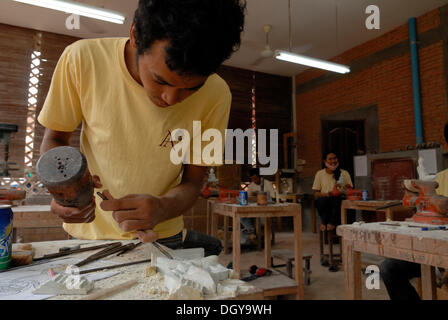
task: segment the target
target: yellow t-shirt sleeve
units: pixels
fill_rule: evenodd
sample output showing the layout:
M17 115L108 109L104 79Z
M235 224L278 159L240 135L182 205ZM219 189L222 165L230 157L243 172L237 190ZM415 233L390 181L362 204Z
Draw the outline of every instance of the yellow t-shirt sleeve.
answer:
M315 191L321 191L322 187L321 177L320 172L317 172L315 176L314 182L312 188Z
M39 115L38 120L43 126L56 131L70 132L75 131L82 121L82 115L81 104L79 94L79 89L77 85L78 81L78 72L76 60L73 58L72 51L73 46L70 46L65 49L58 62L53 75L51 85L42 110Z
M218 103L214 105L210 112L207 115L201 122L202 137L209 135L210 137L201 142L202 148L199 150L192 145L191 151L192 159L201 159L200 164L193 160L189 163L199 166L219 166L223 165L224 161L225 143L226 131L228 124L232 99L230 90L227 86L222 97ZM216 136L221 136L216 140L215 141Z

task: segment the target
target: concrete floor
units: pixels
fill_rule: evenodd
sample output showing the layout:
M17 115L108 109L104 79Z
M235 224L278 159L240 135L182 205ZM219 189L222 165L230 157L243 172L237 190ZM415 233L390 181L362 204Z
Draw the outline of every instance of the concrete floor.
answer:
M345 300L344 285L344 272L342 266L338 272L330 272L327 267L320 266L319 241L319 234L315 234L310 232L303 232L302 238L303 253L312 254L311 265L311 284L304 287L305 300ZM247 270L254 264L260 267L264 267L264 251L256 251L256 249L244 249L243 246L241 261L241 270ZM366 277L363 275L363 299L368 300L388 300L389 298L383 282L381 282L379 290L367 290L365 285ZM293 232L284 232L282 233L276 233L276 243L272 247L273 250L278 249L292 249L293 237ZM221 264L225 266L232 260L232 254L224 254L222 253L219 258ZM370 264L374 263L379 265L382 259L374 256L375 257L368 257ZM278 268L284 271L286 268Z

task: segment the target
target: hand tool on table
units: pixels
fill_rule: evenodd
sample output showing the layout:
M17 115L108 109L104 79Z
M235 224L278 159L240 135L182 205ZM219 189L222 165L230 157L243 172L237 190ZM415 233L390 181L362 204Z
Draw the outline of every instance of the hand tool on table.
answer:
M393 207L402 205L402 201L398 201L396 202L395 202L382 206L376 208L374 209L378 211L386 209Z
M129 247L124 248L123 251L120 252L116 255L118 256L122 256L126 253L127 253L132 250L143 244L142 242L137 242L139 243L132 243L127 246Z
M134 279L121 284L111 288L96 292L88 296L81 299L79 300L95 300L107 297L108 296L118 293L127 289L137 284L138 280Z
M76 245L71 247L63 247L59 248L59 252L65 252L73 250L76 250L81 248L81 244Z
M405 192L402 202L403 202L403 206L416 208L416 214L412 217L413 221L420 223L439 225L448 224L448 198L437 194L436 191L439 185L436 181L408 180L404 180L403 185Z
M251 274L251 276L248 276L241 279L242 281L247 282L254 280L258 278L266 276L270 276L272 273L272 271L268 269L264 268L259 268L255 265L250 267L249 271Z
M77 267L80 267L84 265L98 260L113 254L121 251L125 248L129 246L129 244L124 246L120 242L110 245L103 250L92 255L74 265Z
M422 226L421 231L428 231L443 230L447 230L445 226L439 226L435 227L423 227Z
M45 255L39 258L34 259L33 261L38 261L52 259L67 256L73 254L89 251L105 248L109 247L112 245L117 244L121 245L121 242L114 242L116 243L112 243L100 245L89 247L71 250L56 253L50 254Z
M155 242L151 243L164 255L169 259L174 259L172 255L167 252L159 243Z
M114 269L118 268L123 267L134 265L151 262L151 259L146 259L144 260L140 260L138 261L121 264L104 267L97 268L86 270L80 271L79 274L85 274L100 271Z

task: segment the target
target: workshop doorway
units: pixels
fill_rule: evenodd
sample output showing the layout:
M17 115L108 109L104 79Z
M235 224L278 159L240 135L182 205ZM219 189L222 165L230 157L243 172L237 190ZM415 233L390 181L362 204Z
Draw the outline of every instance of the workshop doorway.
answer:
M322 120L322 151L333 150L339 153L339 160L341 168L349 172L353 181L354 177L354 171L353 156L365 153L366 148L365 145L365 120L350 120L346 121L342 120Z

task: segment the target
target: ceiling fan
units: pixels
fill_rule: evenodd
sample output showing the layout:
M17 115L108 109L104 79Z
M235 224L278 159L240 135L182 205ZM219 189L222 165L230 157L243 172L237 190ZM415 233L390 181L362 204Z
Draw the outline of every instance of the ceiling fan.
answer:
M289 46L288 50L280 49L273 51L269 42L269 34L273 27L269 25L264 26L264 30L266 34L266 46L260 53L259 58L250 66L255 67L267 59L273 58L284 61L305 66L322 69L334 72L345 74L350 72L350 67L332 62L301 55L312 48L312 44L302 46L293 48L292 45L292 33L291 0L288 0L289 26Z
M273 57L274 53L270 45L269 38L270 33L272 29L272 26L270 25L265 25L263 28L266 38L266 43L265 48L260 52L260 56L253 64L252 62L252 66L256 66L263 62L266 59Z
M270 43L270 33L272 29L272 25L267 24L263 28L266 37L266 41L265 48L260 52L260 56L250 65L254 67L257 66L267 59L273 58L275 54L275 50L272 49ZM289 20L289 46L288 51L300 54L308 51L312 48L312 44L302 45L303 46L292 47L291 17ZM290 5L289 7L289 14L291 15ZM282 50L287 50L285 49L279 49Z

